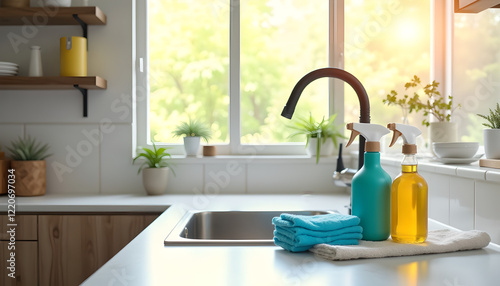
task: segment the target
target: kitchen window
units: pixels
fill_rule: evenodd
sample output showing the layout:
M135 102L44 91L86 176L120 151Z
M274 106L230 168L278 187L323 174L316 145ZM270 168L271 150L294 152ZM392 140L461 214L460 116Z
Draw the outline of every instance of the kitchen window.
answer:
M181 138L172 138L171 132L179 122L194 118L209 123L213 134L210 144L218 144L218 154L305 154L304 138L290 137L289 120L281 117L281 111L296 82L305 74L315 69L328 66L340 67L353 74L363 83L370 97L372 122L382 124L391 121L400 121L401 111L394 107L385 107L381 101L390 90L400 87L415 73L425 81L430 77L430 0L408 1L319 0L315 1L287 0L222 0L212 1L150 0L138 1L137 52L139 59L140 71L137 77L137 131L138 145L146 145L152 140L174 147L173 153L182 154ZM338 80L320 79L308 85L301 97L293 119L312 115L317 119L338 112L336 123L342 128L344 121L358 121L359 107L356 96L349 86L344 89L344 84Z
M455 14L454 21L454 34L453 39L454 43L453 58L453 94L457 102L461 103L462 107L455 111L454 119L459 126L459 140L483 143L483 126L484 120L477 116L477 114L488 114L490 108L494 109L499 100L500 86L500 31L497 27L500 23L500 11L496 9L488 9L476 14Z

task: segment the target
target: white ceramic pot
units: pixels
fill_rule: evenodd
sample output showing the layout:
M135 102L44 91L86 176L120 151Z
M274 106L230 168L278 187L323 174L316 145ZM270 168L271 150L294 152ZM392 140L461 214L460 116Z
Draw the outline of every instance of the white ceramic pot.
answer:
M185 151L187 156L195 156L199 153L200 147L200 137L198 136L188 136L184 137L184 145Z
M430 145L431 147L433 142L458 142L457 124L454 122L431 122L429 128L429 135Z
M457 124L454 122L431 122L429 126L428 133L428 139L431 153L435 156L437 156L432 148L433 142L457 142L458 140Z
M46 6L64 7L70 7L71 5L71 0L43 0L43 6L48 7Z
M484 139L484 143L485 155L487 159L500 159L500 129L484 129L483 131Z
M331 156L335 148L335 147L331 139L327 139L326 142L325 142L321 145L320 156ZM307 148L307 154L312 156L316 156L317 152L317 138L310 138L309 141Z
M146 168L142 170L143 185L148 195L160 195L165 194L167 190L168 180L170 170L167 166L163 168Z

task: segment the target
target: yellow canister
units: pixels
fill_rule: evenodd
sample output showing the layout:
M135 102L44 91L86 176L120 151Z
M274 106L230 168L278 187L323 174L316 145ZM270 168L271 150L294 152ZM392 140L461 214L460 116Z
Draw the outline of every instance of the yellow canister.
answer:
M73 37L62 37L60 40L60 76L87 76L87 38L82 37L71 36Z

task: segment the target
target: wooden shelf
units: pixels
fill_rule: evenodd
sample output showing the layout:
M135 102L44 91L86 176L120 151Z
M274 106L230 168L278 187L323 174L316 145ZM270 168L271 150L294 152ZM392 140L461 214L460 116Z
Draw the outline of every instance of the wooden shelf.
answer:
M26 8L0 8L0 26L17 25L77 25L82 27L83 37L87 38L88 30L88 25L106 25L106 15L97 7L28 7ZM107 89L107 80L97 76L75 77L36 77L0 76L0 90L67 90L76 89L82 94L83 100L83 116L87 118L88 110L88 89Z
M107 89L107 81L99 76L75 77L32 77L10 76L0 76L0 89L5 90L67 90L74 89L76 85L83 89Z
M456 0L454 1L455 7L455 13L478 13L487 9L492 8L500 8L500 0Z
M88 25L106 25L106 15L97 7L30 7L28 8L0 8L0 25L26 25L27 23L32 23L38 25L80 25L75 19L73 15L78 15L79 18Z

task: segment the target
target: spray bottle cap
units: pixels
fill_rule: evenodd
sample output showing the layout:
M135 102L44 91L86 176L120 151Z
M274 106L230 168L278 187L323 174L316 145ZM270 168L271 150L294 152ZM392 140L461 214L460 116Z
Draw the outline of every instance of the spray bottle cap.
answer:
M387 126L388 129L394 131L392 140L389 147L392 147L400 136L402 136L404 143L402 150L402 153L407 154L416 154L417 152L416 138L421 134L421 131L416 127L409 125L402 124L398 123L389 123Z
M386 134L391 132L382 125L366 123L347 123L347 129L352 131L349 141L346 146L347 147L353 142L357 135L363 136L366 140L365 148L365 152L380 152L380 139Z

